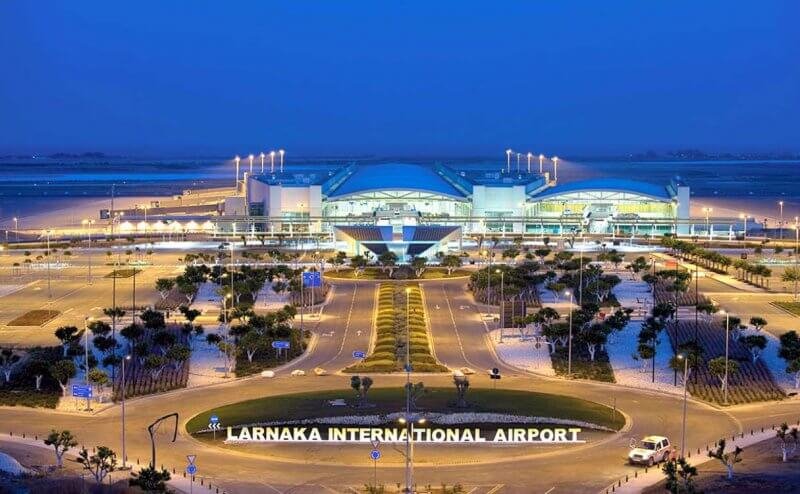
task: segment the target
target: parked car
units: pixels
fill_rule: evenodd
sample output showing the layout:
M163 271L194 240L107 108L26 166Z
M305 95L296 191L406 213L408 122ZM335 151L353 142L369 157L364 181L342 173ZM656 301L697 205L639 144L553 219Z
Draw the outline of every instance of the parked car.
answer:
M652 466L663 461L669 460L672 454L673 448L668 438L661 436L646 436L642 441L637 444L633 444L628 456L628 460L630 464L642 464Z

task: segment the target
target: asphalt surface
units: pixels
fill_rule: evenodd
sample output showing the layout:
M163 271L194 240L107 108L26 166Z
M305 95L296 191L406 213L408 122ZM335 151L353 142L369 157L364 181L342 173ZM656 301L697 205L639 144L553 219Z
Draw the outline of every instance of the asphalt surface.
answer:
M470 378L473 387L492 388L485 370L495 366L501 369L500 387L563 394L615 406L629 417L629 429L606 440L575 447L541 451L525 457L516 456L505 447L489 446L491 461L485 461L486 451L473 455L468 448L420 449L420 460L436 458L414 468L417 484L461 483L472 493L596 492L637 469L624 463L630 439L658 433L680 441L682 401L674 396L606 384L538 377L501 364L487 345L487 327L462 280L423 282L426 304L436 357L451 368L469 367L478 372ZM258 377L129 400L126 407L127 453L130 461L148 462L151 441L145 429L156 418L176 411L180 417L178 441L171 445L164 430L155 437L158 448L157 463L179 471L185 466L187 454L198 454L199 476L231 493L268 492L316 493L345 491L372 481L373 466L364 450L363 460L351 460L348 450L337 454L337 446L324 446L289 461L272 457L269 446L259 456L206 445L187 436L182 430L186 421L196 414L224 404L294 392L347 388L349 379L344 375L313 376L311 370L319 366L333 373L353 362L353 350L369 350L376 282L338 282L319 320L305 320L306 326L317 333L316 344L306 356L278 372L276 379ZM103 444L121 452L121 418L119 405L91 415L16 408L0 408L0 431L43 435L53 427L71 429L86 446ZM735 407L724 411L690 400L687 425L688 445L693 451L730 434L800 417L800 402L791 401ZM26 342L40 331L51 336L53 327L72 321L81 322L86 311L109 306L109 286L104 280L87 287L85 280L64 277L54 288L52 305L65 313L63 318L39 330L16 333L10 328L0 328L0 340ZM19 312L48 303L40 281L2 299L0 318L5 322ZM378 483L396 484L403 481L403 471L397 459L388 455L386 463L377 465ZM153 279L176 270L164 253L164 263L147 269L141 280L152 292ZM413 380L423 380L427 386L453 386L450 375L414 375ZM406 380L404 375L375 375L376 386L401 386ZM292 369L303 369L309 374L304 377L289 377Z

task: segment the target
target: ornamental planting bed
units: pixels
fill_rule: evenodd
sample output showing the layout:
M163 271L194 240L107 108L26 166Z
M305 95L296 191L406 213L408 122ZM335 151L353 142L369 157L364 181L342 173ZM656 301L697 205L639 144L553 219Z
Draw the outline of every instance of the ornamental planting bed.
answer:
M378 300L375 324L376 337L375 344L371 354L361 362L348 367L343 371L352 373L365 372L395 372L404 370L408 340L411 365L414 372L446 372L448 368L438 363L432 353L425 318L425 311L420 288L417 284L402 285L393 283L383 283L378 286Z
M51 310L31 310L7 323L8 326L41 326L57 317L60 313L59 311Z

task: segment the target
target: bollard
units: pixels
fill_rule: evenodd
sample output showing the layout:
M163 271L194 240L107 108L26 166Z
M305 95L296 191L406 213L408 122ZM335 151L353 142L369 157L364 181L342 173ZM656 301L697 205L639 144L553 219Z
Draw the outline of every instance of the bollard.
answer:
M35 440L39 441L38 440L38 435L35 435Z
M138 465L140 465L140 462L138 457L137 456L136 463Z
M634 474L634 478L638 478L638 470L636 470Z
M204 481L205 480L201 477L200 481L200 485L203 485Z
M764 427L762 427L761 430L762 434L764 431Z
M175 469L173 466L172 470L173 476L176 472Z
M186 478L186 473L184 470L183 475L183 477Z
M688 458L691 458L691 451L689 451L688 454Z
M754 432L752 428L751 427L750 435L751 433L751 437L754 433Z
M616 486L612 486L612 490L611 491L612 493L616 491L615 490Z
M618 486L621 487L621 480L618 481Z
M23 440L24 439L26 438L26 434L24 432L22 435Z
M629 478L627 474L626 475L625 480L626 484L629 480Z

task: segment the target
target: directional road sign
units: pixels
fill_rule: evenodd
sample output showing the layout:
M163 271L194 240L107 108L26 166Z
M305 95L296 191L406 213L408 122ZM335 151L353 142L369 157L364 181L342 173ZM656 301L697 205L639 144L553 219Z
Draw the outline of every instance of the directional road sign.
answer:
M312 287L320 287L322 284L322 280L321 273L317 271L307 271L303 273L303 286L311 288Z
M290 342L288 341L273 341L271 345L273 349L289 349L290 347Z
M352 356L353 354L353 358L358 359L362 359L366 358L366 353L363 351L353 351Z
M212 414L210 418L210 423L214 424L219 423L219 418L216 414Z
M72 385L72 395L77 398L92 398L92 387L89 385Z

